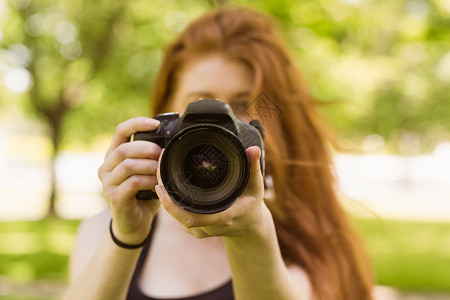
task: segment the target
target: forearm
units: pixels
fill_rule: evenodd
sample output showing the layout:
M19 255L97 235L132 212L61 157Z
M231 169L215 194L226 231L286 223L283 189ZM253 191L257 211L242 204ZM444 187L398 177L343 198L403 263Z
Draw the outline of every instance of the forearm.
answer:
M237 300L250 300L248 299L270 300L274 299L281 300L297 300L306 299L306 291L302 291L298 284L295 283L284 262L278 244L274 225L270 213L267 213L262 227L244 236L236 237L224 237L225 244L232 272L234 292Z
M103 299L114 300L125 300L128 289L141 249L123 249L114 244L110 236L106 235L87 267L72 282L63 300L80 300L78 299L88 300L92 299L99 300Z

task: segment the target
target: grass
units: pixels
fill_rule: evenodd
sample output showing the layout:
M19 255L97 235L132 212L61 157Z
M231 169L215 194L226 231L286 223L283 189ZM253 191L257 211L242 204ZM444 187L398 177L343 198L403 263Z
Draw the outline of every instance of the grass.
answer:
M392 286L400 289L412 291L429 291L450 293L450 223L431 223L406 221L384 220L355 217L353 221L357 229L363 237L370 255L372 259L378 284ZM17 288L9 294L0 291L0 299L9 300L32 299L58 299L53 295L38 297L29 287L36 286L36 282L58 283L63 286L67 283L68 261L79 221L51 218L46 220L36 221L12 222L0 223L0 284L7 282L16 287L27 286L30 294L24 295L16 292L24 288ZM31 299L30 295L36 296Z
M67 281L68 260L79 221L67 220L63 220L55 218L48 219L39 221L9 222L0 223L0 277L5 277L9 280L16 283L25 283L32 282L36 280L50 280Z
M354 218L354 224L364 239L374 267L378 284L392 286L402 290L421 291L450 292L450 223L442 223L407 221Z

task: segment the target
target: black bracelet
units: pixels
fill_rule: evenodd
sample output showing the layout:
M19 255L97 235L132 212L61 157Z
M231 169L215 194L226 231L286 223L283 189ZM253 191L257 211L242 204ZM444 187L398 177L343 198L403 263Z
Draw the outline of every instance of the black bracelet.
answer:
M117 239L114 235L112 227L112 220L111 218L110 227L110 234L112 239L115 244L122 248L129 249L137 249L145 245L146 243L150 237L150 232L147 236L142 243L133 245L124 243Z

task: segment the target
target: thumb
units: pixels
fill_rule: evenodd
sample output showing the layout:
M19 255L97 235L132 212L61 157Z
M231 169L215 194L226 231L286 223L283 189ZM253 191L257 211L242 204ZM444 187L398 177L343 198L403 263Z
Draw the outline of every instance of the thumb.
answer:
M246 190L250 193L253 194L263 191L263 181L260 164L261 150L258 146L251 146L246 151L250 161L250 175Z

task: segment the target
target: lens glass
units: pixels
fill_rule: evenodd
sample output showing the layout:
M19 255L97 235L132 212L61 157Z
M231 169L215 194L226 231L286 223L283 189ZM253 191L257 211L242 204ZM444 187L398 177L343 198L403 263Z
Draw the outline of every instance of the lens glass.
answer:
M168 144L161 159L161 178L167 190L176 203L189 210L200 213L213 213L221 211L232 205L246 187L249 175L249 163L245 148L239 139L231 132L221 126L209 124L203 124L189 127L175 135Z
M214 188L224 181L228 172L228 166L230 162L227 155L222 151L212 144L208 144L206 145L200 145L193 147L185 157L183 169L184 173L190 184L196 187L206 189Z

